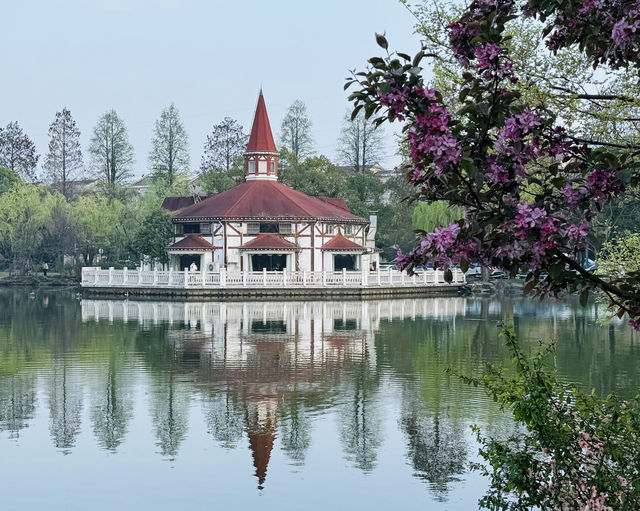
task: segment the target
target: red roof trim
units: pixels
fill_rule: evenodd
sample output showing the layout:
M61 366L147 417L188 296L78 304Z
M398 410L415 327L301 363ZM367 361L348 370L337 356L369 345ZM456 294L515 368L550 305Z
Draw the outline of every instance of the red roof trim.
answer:
M261 91L259 96L249 141L246 150L248 152L277 152L277 150L272 133L269 120L263 95Z
M322 200L316 197L311 197L278 182L267 180L252 180L239 184L234 187L208 198L178 212L174 216L174 221L181 222L203 220L223 220L236 219L254 221L265 219L293 219L320 220L335 223L347 223L364 224L368 223L367 219L361 218L338 206Z
M166 250L188 250L209 251L215 249L213 245L204 239L198 234L185 234L183 239L170 245Z
M240 250L264 250L268 249L287 250L300 250L299 246L284 239L281 235L273 233L264 233L256 235L257 236L240 247Z
M365 248L352 241L345 238L341 233L335 236L321 247L321 250L340 251L362 251L366 250Z

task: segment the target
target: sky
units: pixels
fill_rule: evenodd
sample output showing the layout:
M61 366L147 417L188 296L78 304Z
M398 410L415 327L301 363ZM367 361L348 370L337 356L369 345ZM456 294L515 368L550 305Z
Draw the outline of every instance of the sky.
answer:
M237 119L249 133L259 90L262 85L274 135L278 137L280 124L287 108L296 98L305 101L312 121L316 152L336 160L337 139L349 102L342 86L351 69L363 70L367 59L383 51L375 45L375 32L386 33L392 49L412 54L419 50L420 38L413 33L414 18L397 0L326 0L318 3L297 0L247 1L149 0L0 0L2 19L1 40L3 77L0 81L0 127L16 120L36 144L42 166L48 143L48 128L58 111L67 106L79 126L85 158L93 127L101 114L114 108L126 123L136 157L135 176L148 174L148 157L154 123L166 105L175 102L190 138L191 168L198 169L206 136L213 126L227 116ZM398 164L392 131L387 128L384 166Z

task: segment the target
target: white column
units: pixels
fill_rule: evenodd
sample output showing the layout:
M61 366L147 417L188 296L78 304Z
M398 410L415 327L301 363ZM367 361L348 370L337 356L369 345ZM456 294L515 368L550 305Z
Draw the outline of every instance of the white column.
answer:
M156 286L158 281L157 270L158 269L154 267L153 274L153 286Z
M303 270L302 275L303 287L306 287L307 283L306 278L306 270Z
M346 268L343 268L342 270L343 286L345 286L347 285L346 272Z
M377 273L377 285L380 286L381 286L381 278L380 267L379 263L376 267Z
M113 276L113 272L114 268L112 267L110 267L108 271L109 271L109 273L108 284L111 285L112 283Z
M185 289L188 285L189 271L187 268L186 268L185 267L184 274L184 285Z
M360 256L361 270L361 285L365 288L368 284L368 279L370 268L369 254L363 254Z
M247 269L243 270L242 280L243 284L243 287L246 287L247 285Z
M266 268L263 268L263 286L266 287L267 285L267 272Z
M128 268L126 267L124 267L123 270L123 285L127 285L128 272Z
M391 287L393 284L393 269L391 266L388 270L389 284Z
M220 287L226 287L226 268L222 267L220 268L220 272L219 279Z

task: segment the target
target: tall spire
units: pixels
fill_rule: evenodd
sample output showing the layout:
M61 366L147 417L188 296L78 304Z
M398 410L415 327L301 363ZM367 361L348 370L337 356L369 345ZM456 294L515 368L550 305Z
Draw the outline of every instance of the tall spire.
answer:
M246 154L246 176L247 180L263 179L277 180L277 150L271 129L263 94L261 87L254 117L251 133L247 147Z

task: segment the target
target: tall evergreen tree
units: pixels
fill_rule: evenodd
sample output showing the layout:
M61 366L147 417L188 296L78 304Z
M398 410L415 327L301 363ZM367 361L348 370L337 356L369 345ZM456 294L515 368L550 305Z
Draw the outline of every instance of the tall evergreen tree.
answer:
M166 181L169 186L173 185L177 174L188 172L190 163L188 135L180 119L179 111L173 103L162 111L160 118L156 120L152 142L152 147L149 157L149 164L153 175Z
M25 179L35 180L35 170L39 157L36 152L35 144L31 140L23 131L20 127L17 122L10 122L4 129L0 127L0 165L8 168L15 172Z
M68 182L82 175L83 167L83 157L79 139L80 132L68 109L64 108L61 112L57 112L54 120L49 127L49 150L45 160L44 167L48 178L57 185L64 196L69 200L71 193Z
M346 114L338 145L338 151L341 161L346 165L352 167L354 173L364 173L367 167L379 162L383 154L383 136L381 128L376 128L371 120L365 118L365 114L361 111L356 117L352 119L350 114Z
M296 158L300 161L312 154L313 150L313 141L311 133L311 128L312 124L307 112L306 106L304 102L300 100L296 100L288 109L282 121L280 131L280 138L281 146L286 148L290 153L295 154Z
M111 188L116 185L124 183L131 175L134 158L133 148L129 141L126 127L123 121L117 114L115 110L111 110L100 117L93 131L93 135L89 147L93 168L96 174L107 188Z
M214 125L211 133L207 137L201 162L201 168L202 172L216 171L220 172L222 171L227 172L232 168L235 158L242 155L245 151L248 140L248 135L243 131L243 127L236 120L226 116L221 123Z

